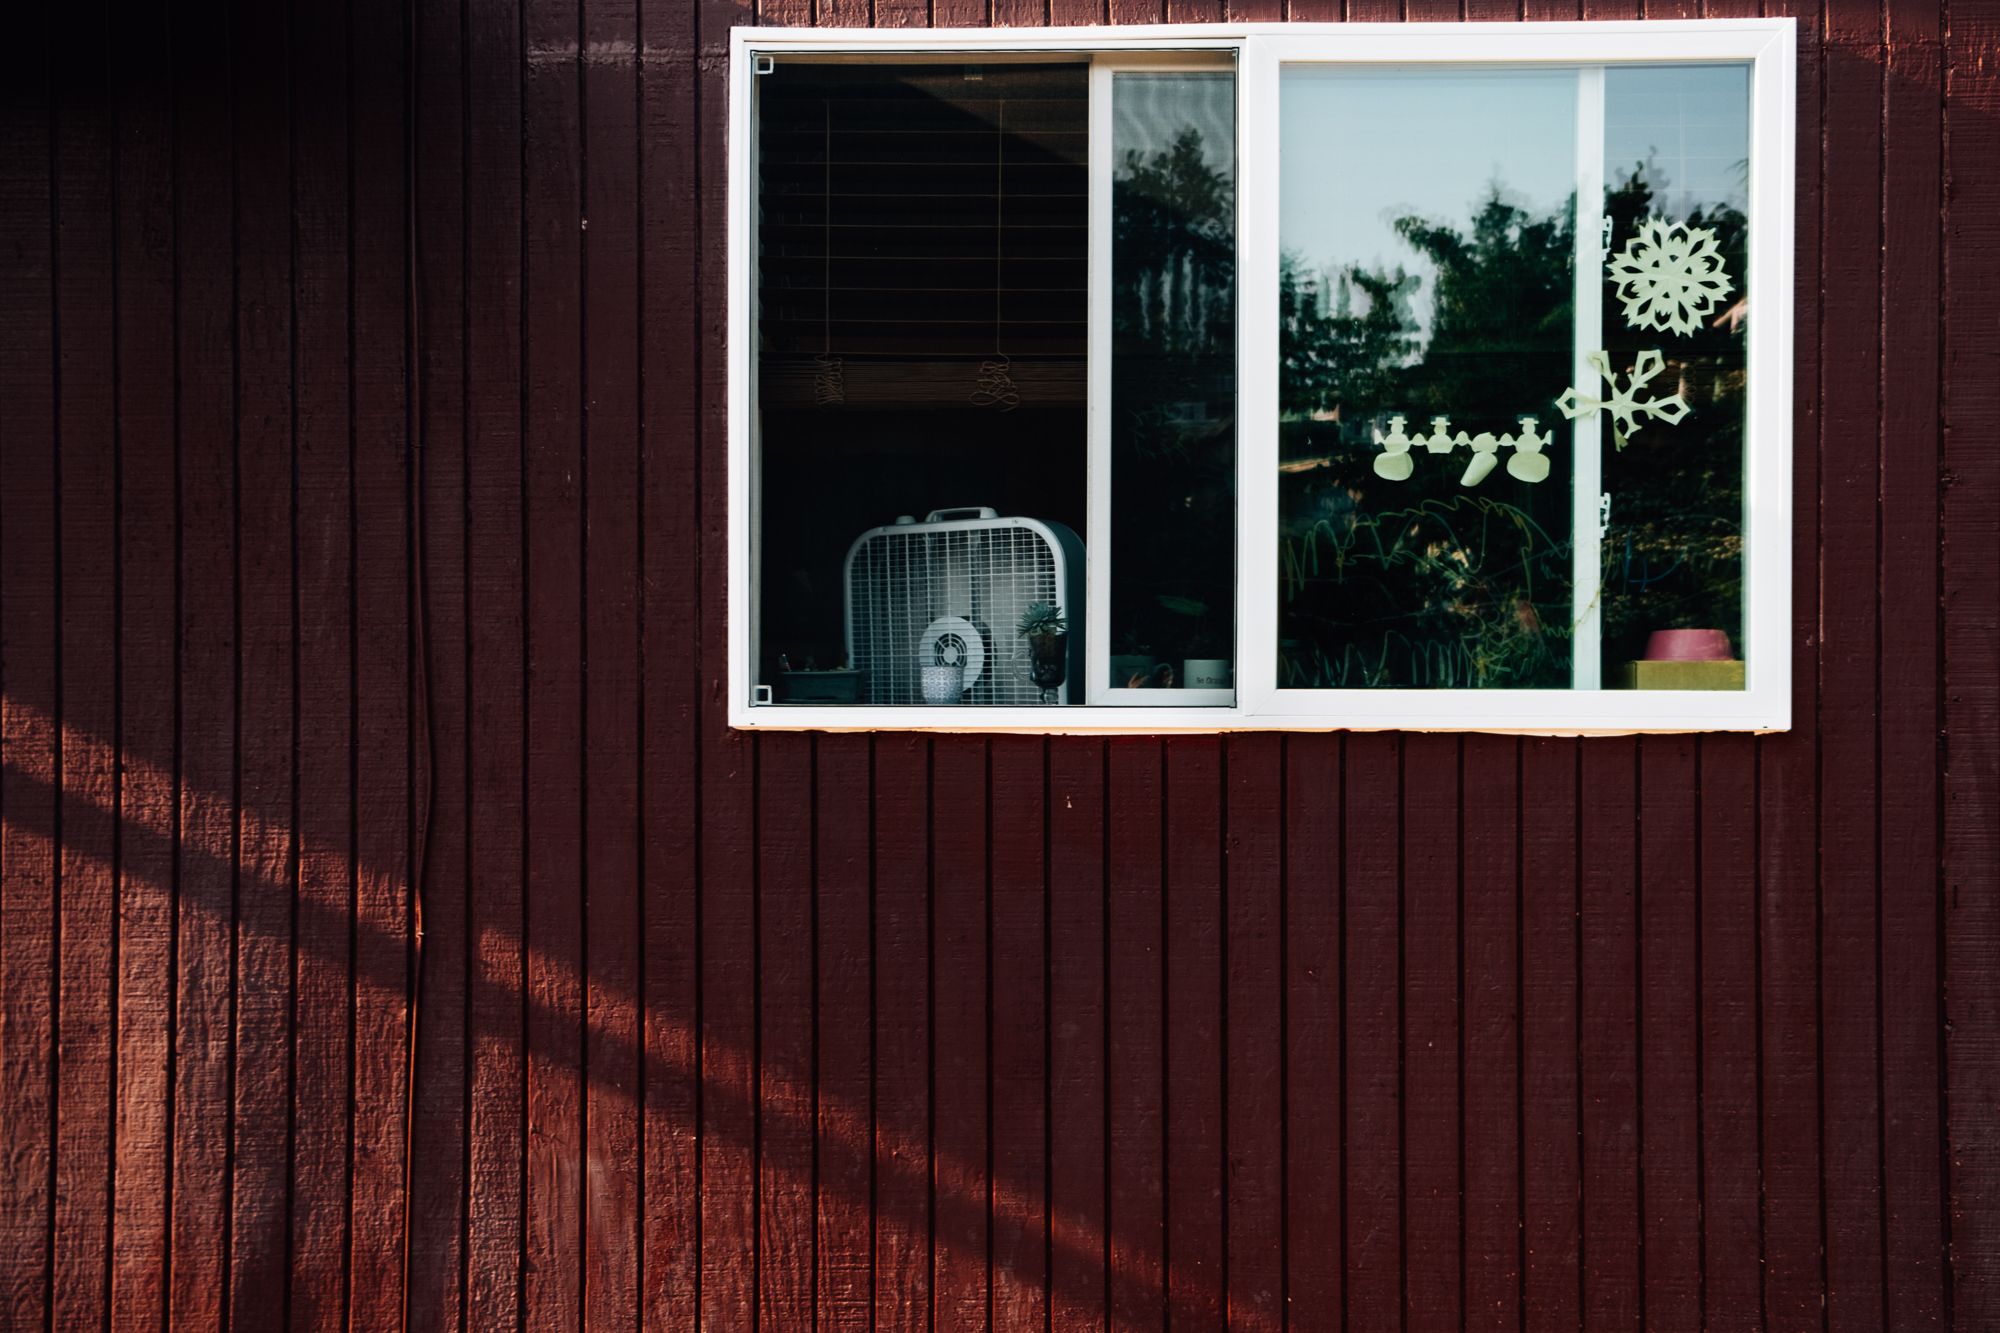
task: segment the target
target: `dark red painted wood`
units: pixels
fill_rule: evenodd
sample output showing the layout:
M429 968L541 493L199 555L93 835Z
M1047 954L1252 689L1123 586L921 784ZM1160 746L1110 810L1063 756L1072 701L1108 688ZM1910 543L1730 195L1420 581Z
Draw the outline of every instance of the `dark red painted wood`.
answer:
M1403 1301L1410 1330L1458 1329L1464 1296L1462 1071L1461 1066L1461 812L1465 782L1478 780L1462 774L1460 741L1455 736L1422 735L1406 738L1404 771L1402 955L1404 1024L1402 1032L1404 1245Z
M625 0L582 7L578 35L584 50L599 54L583 64L579 93L584 141L581 244L583 451L586 527L583 584L588 689L584 733L588 763L585 793L585 941L589 1019L585 1040L585 1282L583 1323L586 1328L636 1326L642 1280L642 1151L640 1135L641 933L639 756L632 742L640 720L639 555L643 517L639 503L640 459L633 446L641 420L639 291L632 281L641 253L639 183L628 158L639 131L637 68L630 46L634 15ZM811 776L802 754L781 772L803 794Z
M1882 461L1879 450L1881 298L1877 273L1883 236L1879 208L1862 214L1835 201L1880 195L1882 70L1880 60L1831 42L1826 50L1826 126L1849 150L1829 156L1824 197L1839 215L1825 218L1821 281L1828 359L1855 368L1825 381L1820 515L1827 531L1841 536L1825 548L1822 576L1830 595L1822 617L1822 707L1849 715L1873 713L1881 694L1875 659L1882 624L1878 582ZM1879 725L1838 729L1823 738L1821 765L1820 948L1828 1327L1839 1330L1883 1326L1880 1144L1878 887L1880 864ZM1829 8L1830 36L1851 25L1859 41L1879 37L1880 13Z
M702 432L705 419L697 372L703 350L702 292L702 198L686 186L701 158L695 26L681 3L642 4L633 36L639 51L640 133L633 161L640 175L641 259L634 281L640 291L642 410L637 437L642 453L641 587L641 818L643 822L643 1226L641 1313L646 1327L694 1328L701 1312L701 1144L700 950L705 658L690 625L702 622L700 570L688 554L702 548ZM815 771L815 835L825 785Z
M1344 1011L1344 917L1343 836L1346 809L1342 784L1344 739L1335 735L1305 734L1286 738L1283 806L1284 886L1285 1232L1285 1301L1288 1327L1339 1327L1345 1310Z
M237 626L234 609L237 523L233 438L233 155L227 32L217 11L176 15L176 66L177 450L179 466L179 701L174 1077L175 1087L169 1316L174 1326L224 1327L229 1286L227 1212L230 1021L233 996L235 717Z
M1345 745L1342 889L1344 904L1344 1032L1342 1044L1347 1227L1345 1326L1360 1333L1401 1328L1404 1305L1403 1271L1402 1046L1403 1037L1400 831L1405 737L1377 732L1350 737Z
M291 126L282 95L286 38L283 11L265 9L234 13L229 34L239 95L273 112L235 124L233 248L234 465L236 486L235 625L239 638L233 788L222 794L234 809L234 930L229 1123L227 1327L244 1332L262 1327L286 1305L287 1121L290 1098L287 1046L295 898L294 559L291 502L296 486L290 375L294 362L290 228Z
M758 1319L772 1328L809 1327L814 1303L814 1176L813 737L797 734L767 737L759 743L758 805L769 816L759 821L757 892L758 962L758 1086L757 1167L759 1219ZM615 1288L606 1280L607 1294L632 1288Z
M914 1333L930 1324L935 1290L931 1270L933 1211L933 1092L930 1069L934 1052L930 1005L933 985L931 868L933 832L927 798L934 776L931 738L893 734L874 741L872 949L873 967L873 1279L874 1327L887 1333Z
M1816 793L1818 728L1801 727L1759 745L1759 894L1764 1311L1768 1325L1787 1327L1822 1320L1824 1291L1818 1016ZM1822 367L1815 340L1802 340L1796 351L1794 436L1795 554L1793 569L1794 718L1817 718L1819 706L1818 552L1825 535L1818 517L1821 435L1818 395ZM1818 172L1801 172L1798 180L1794 315L1797 327L1819 329L1821 188ZM1820 48L1809 32L1800 32L1799 111L1817 117L1821 99Z
M5 692L0 695L0 818L0 1079L10 1119L21 1131L5 1162L3 1299L18 1320L40 1327L50 1316L54 1215L52 1170L58 928L59 632L58 393L51 339L56 286L51 214L52 130L49 17L39 14L20 36L24 79L4 126L0 160L9 206L0 222L12 262L0 278L0 314L7 335L0 342L0 425L9 447L0 452L0 562L8 574L4 600L0 600L0 657L6 667Z
M470 1129L466 1113L473 1063L471 1059L469 753L461 742L434 747L430 755L434 780L422 854L424 936L450 943L426 950L420 964L416 1098L411 1121L409 1209L411 1222L407 1303L412 1327L426 1332L458 1329L465 1315L462 1278L467 1263ZM468 574L468 350L465 139L466 53L456 10L437 4L418 11L419 36L415 48L417 315L422 328L432 329L416 384L417 487L422 523L417 552L427 586L464 589ZM427 714L439 733L459 739L467 734L468 623L464 596L426 598L423 658L439 688L426 692Z
M466 135L466 580L462 591L467 628L465 694L469 868L468 959L467 1216L482 1221L467 1230L463 1281L466 1327L509 1326L521 1319L526 1222L527 816L525 579L519 544L525 516L525 427L519 385L523 332L519 323L524 201L520 170L522 106L518 14L508 9L508 21L469 27L465 70L471 114ZM425 944L432 958L446 945L433 933ZM441 697L451 686L436 676Z
M1763 1285L1760 1188L1758 896L1755 869L1757 825L1755 800L1757 740L1743 736L1704 736L1699 743L1698 811L1702 845L1696 868L1699 879L1699 1012L1702 1300L1704 1325L1721 1333L1762 1328Z
M933 1117L931 1278L937 1331L985 1329L989 1315L989 1223L995 1182L989 1160L990 1107L988 1027L991 982L988 971L989 757L985 738L948 735L934 741L931 816L934 843L931 882L933 1048L931 1058Z
M58 1051L54 1153L55 1200L51 1296L54 1323L100 1328L106 1320L114 1065L111 1061L118 789L116 730L116 633L116 474L113 354L113 247L108 99L102 66L80 74L56 116L54 198L59 224L54 300L60 373L57 403L61 605L60 680L62 721L59 961L56 1002ZM100 12L71 11L55 36L60 46L102 51L105 41Z
M871 973L872 909L870 866L871 740L861 735L832 735L817 740L815 835L817 1026L817 1309L823 1326L838 1330L868 1329L873 1300L870 1208L874 1155L872 1136L873 1037Z
M1227 785L1224 942L1227 986L1225 997L1226 1255L1228 1326L1262 1333L1285 1325L1285 1226L1284 979L1283 737L1264 735L1230 737L1225 753Z
M1701 1300L1700 983L1700 863L1686 849L1700 846L1698 740L1688 736L1648 736L1640 741L1639 764L1637 1023L1639 1060L1638 1092L1640 1233L1643 1267L1642 1303L1647 1327L1701 1327Z
M1164 861L1166 805L1165 758L1161 743L1153 738L1118 738L1111 741L1103 789L1107 879L1103 955L1105 1007L1104 1085L1106 1209L1109 1255L1107 1322L1112 1333L1158 1326L1165 1316L1168 1290L1167 1201L1169 1162L1165 1117L1168 1091L1166 1004L1168 927Z
M385 1327L399 1318L405 1226L413 922L410 891L427 818L427 752L415 723L422 715L418 655L422 624L415 623L411 454L411 205L407 133L399 117L355 115L353 142L355 229L370 242L356 246L354 255L355 711L357 730L354 944L354 1108L351 1114L352 1208L346 1302L355 1327ZM402 8L386 0L366 0L355 7L353 86L358 107L407 107L409 95Z
M1524 1241L1521 1205L1521 1021L1520 978L1523 810L1520 781L1520 742L1508 737L1466 736L1459 757L1461 825L1460 977L1463 1016L1459 1039L1464 1206L1464 1313L1467 1330L1517 1330L1521 1302Z
M1581 894L1576 826L1580 808L1578 746L1574 741L1532 739L1522 741L1519 810L1522 872L1521 1021L1522 1210L1525 1257L1523 1312L1529 1333L1581 1327L1581 1177L1578 1067Z
M1224 1009L1227 996L1222 937L1225 924L1223 889L1223 750L1217 738L1172 738L1164 748L1164 953L1162 1019L1164 1024L1165 1242L1167 1317L1175 1325L1198 1329L1220 1329L1226 1315Z
M0 921L5 921L10 1315L37 1326L374 1327L456 1327L811 1326L1240 1327L1913 1327L1988 1323L1994 1022L1985 884L1993 861L1993 376L1990 15L1912 0L1801 13L1795 731L1777 738L1235 737L1216 739L733 737L723 724L722 45L734 6L503 10L368 2L344 11L73 13L16 30L8 118L0 519ZM772 4L766 22L955 23L1219 17L1197 6ZM1576 17L1494 4L1291 7L1294 18ZM414 884L423 886L424 1015L411 1087L409 1031Z
M987 923L990 965L992 1240L991 1294L993 1323L1000 1327L1043 1328L1049 1317L1050 1186L1048 1022L1050 876L1047 745L1041 738L996 737L989 743L990 827L993 832Z
M118 789L115 1083L117 1102L109 1296L113 1333L158 1329L165 1318L170 1206L171 1069L161 1054L172 1047L171 978L174 970L174 882L176 635L176 498L172 91L170 71L154 57L168 36L166 14L130 15L115 28L110 67L120 95L115 153L116 330L117 585L119 699L114 743L125 766Z
M1583 1316L1586 1329L1636 1331L1644 1327L1639 1165L1638 938L1637 743L1627 737L1585 741L1580 747L1577 845L1580 871L1578 1080L1581 1124Z
M1882 359L1879 735L1881 771L1894 777L1879 784L1882 1103L1887 1320L1892 1328L1941 1323L1946 1304L1944 1253L1931 1236L1940 1212L1940 1100L1938 931L1939 781L1932 759L1942 714L1936 692L1917 683L1937 680L1940 652L1936 553L1941 537L1936 484L1940 457L1934 390L1921 367L1937 363L1942 292L1936 206L1941 190L1942 137L1939 5L1915 3L1890 8L1884 96L1883 234L1895 241L1882 256L1879 302L1884 313Z
M2000 913L1987 886L2000 850L2000 690L1990 665L2000 653L2000 627L1990 575L2000 521L2000 476L1976 442L2000 429L2000 339L1994 316L2000 308L2000 193L1976 165L2000 150L2000 74L1989 54L2000 40L2000 15L1976 9L1953 14L1945 77L1945 188L1951 207L1944 231L1943 439L1942 572L1944 758L1942 763L1945 1051L1951 1081L1949 1135L1953 1315L1962 1327L2000 1321L2000 1154L1995 1148L2000 1085Z
M1048 1108L1049 1310L1051 1327L1063 1333L1109 1329L1112 1314L1110 1265L1127 1219L1113 1208L1112 1171L1116 1157L1107 1119L1115 1092L1113 1035L1118 1029L1108 1001L1114 900L1110 856L1114 829L1121 835L1133 818L1148 824L1148 806L1122 802L1115 817L1108 806L1111 766L1106 741L1056 737L1047 742L1048 860Z

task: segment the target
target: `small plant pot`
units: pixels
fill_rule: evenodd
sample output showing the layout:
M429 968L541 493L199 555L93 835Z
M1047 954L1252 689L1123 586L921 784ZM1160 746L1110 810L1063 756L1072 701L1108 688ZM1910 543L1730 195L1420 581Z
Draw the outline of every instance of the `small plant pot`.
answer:
M934 706L955 705L961 703L964 687L964 665L930 665L921 668L921 685L925 703Z
M1225 689L1230 687L1231 663L1228 659L1188 659L1183 662L1182 687L1189 689Z
M1116 655L1110 658L1110 687L1115 688L1124 688L1132 685L1135 679L1143 686L1156 664L1156 658L1146 655Z
M1649 636L1644 657L1646 661L1725 661L1734 660L1726 631L1718 629L1671 629L1654 631Z

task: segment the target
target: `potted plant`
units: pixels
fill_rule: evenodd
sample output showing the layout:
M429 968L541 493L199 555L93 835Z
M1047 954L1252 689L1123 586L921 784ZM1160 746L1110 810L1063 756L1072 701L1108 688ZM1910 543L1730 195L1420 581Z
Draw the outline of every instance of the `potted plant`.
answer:
M1032 682L1042 690L1044 703L1054 702L1047 696L1063 684L1066 677L1067 644L1066 619L1058 605L1039 600L1027 608L1017 625L1017 634L1027 640L1029 651L1029 675Z

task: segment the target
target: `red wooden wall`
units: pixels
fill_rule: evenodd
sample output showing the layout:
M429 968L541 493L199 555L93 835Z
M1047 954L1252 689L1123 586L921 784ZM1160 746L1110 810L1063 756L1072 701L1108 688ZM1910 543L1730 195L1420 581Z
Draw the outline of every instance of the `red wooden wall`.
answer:
M1855 1330L2000 1326L2000 213L2000 5L1991 0L1840 0L1800 16L1795 730L1787 735L1574 740L1379 734L1100 739L734 735L723 726L723 55L730 0L437 0L112 6L74 0L15 13L0 78L0 1079L0 1325L25 1329L515 1329L906 1330ZM762 22L902 25L1219 19L1216 4L803 0L776 0ZM1254 0L1243 18L1577 18L1537 0ZM1665 2L1646 17L1757 12Z

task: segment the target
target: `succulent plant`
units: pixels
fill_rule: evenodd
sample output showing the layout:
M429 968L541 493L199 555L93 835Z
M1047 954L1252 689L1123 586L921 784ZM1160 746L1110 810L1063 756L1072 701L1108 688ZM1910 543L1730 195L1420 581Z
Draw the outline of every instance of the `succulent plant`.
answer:
M1024 637L1061 634L1066 632L1067 624L1059 606L1045 601L1038 601L1027 608L1017 626L1017 634Z

